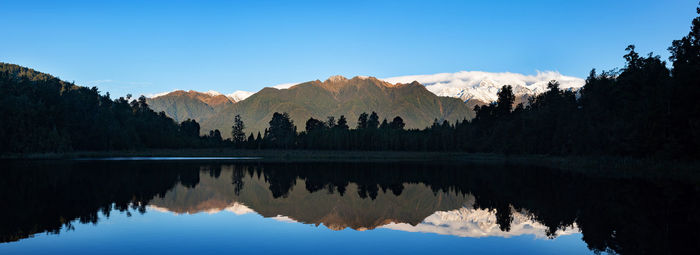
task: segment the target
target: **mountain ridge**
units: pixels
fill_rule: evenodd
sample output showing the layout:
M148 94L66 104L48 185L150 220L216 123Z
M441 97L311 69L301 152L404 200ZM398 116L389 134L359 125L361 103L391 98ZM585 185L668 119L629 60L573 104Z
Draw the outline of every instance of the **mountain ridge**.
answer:
M560 81L562 89L578 89L585 83L584 79L562 75L557 72L539 72L535 75L525 75L514 73L491 73L475 71L468 72L462 71L455 73L444 73L428 75L403 76L383 79L367 76L357 76L349 78L339 75L331 76L322 81L318 79L300 83L291 83L266 87L255 93L240 90L227 95L213 91L204 92L176 90L167 94L149 98L149 103L155 111L163 111L177 121L193 119L201 123L202 133L218 128L227 138L234 115L240 114L247 128L246 133L263 132L273 112L288 112L301 132L307 118L324 119L329 116L337 118L344 114L351 127L360 113L375 111L383 118L389 119L400 115L406 122L408 128L424 128L432 124L434 119L452 121L470 119L474 116L473 107L490 103L496 100L501 87L505 85L511 85L516 97L515 104L522 103L527 104L528 98L546 91L546 84L552 80ZM462 105L450 101L447 97L459 100Z
M235 104L229 105L223 110L202 123L203 129L211 129L218 128L225 134L229 133L233 117L239 113L249 129L246 133L264 131L274 112L287 112L298 127L302 130L305 122L310 118L324 119L328 116L333 116L338 119L341 114L345 116L350 126L354 126L358 116L363 112L368 112L376 111L380 117L390 119L396 116L401 116L406 123L406 128L423 128L432 124L434 119L455 121L465 119L469 119L474 116L469 107L457 99L445 97L439 97L431 93L423 86L418 83L400 84L393 84L371 77L355 77L351 79L328 79L323 82L317 80L298 84L286 89L265 88L246 99Z
M516 98L526 102L527 97L534 96L543 93L547 90L547 85L550 81L555 80L559 82L562 89L579 89L585 84L585 80L580 78L562 75L558 72L551 71L539 72L535 75L528 75L506 72L494 73L478 71L461 71L454 73L443 73L424 75L414 75L393 77L384 79L389 82L404 82L417 81L425 85L428 90L440 96L447 96L459 98L464 101L477 100L484 103L489 103L497 100L497 94L501 87L505 85L511 85Z
M563 75L554 71L539 71L534 75L529 75L507 72L460 71L453 73L441 73L422 75L412 75L383 78L378 78L367 76L356 76L351 79L375 79L393 84L407 84L415 81L425 86L431 92L439 96L443 96L459 98L465 102L476 101L471 104L486 104L496 101L498 92L503 85L511 85L516 96L516 103L526 103L529 97L545 92L549 81L555 80L559 82L562 89L578 90L585 84L585 80L577 77ZM238 90L226 96L237 102L245 99L256 92ZM286 83L267 87L278 89L287 89L302 83ZM340 75L334 75L323 81L317 80L321 82L351 80ZM167 92L156 94L153 98L167 94Z
M311 117L324 120L329 116L338 117L343 114L352 128L360 113L376 111L380 117L390 119L400 115L404 120L407 128L424 128L432 124L434 119L454 121L473 118L473 114L470 106L455 98L436 96L418 82L404 83L391 83L373 77L357 76L349 79L342 76L333 76L323 81L315 80L301 83L285 88L266 87L240 101L234 101L229 98L226 102L215 104L216 100L224 100L225 95L191 91L180 90L149 99L148 104L156 111L163 111L177 121L182 121L189 118L198 121L202 127L201 132L205 133L210 130L219 129L225 137L229 137L234 115L240 115L246 126L246 133L264 132L274 112L288 112L300 131L303 130L305 122Z
M176 90L166 94L147 99L148 105L157 112L163 111L170 117L177 122L181 122L187 119L193 119L199 122L204 120L217 112L227 105L236 103L226 96L221 94L193 91Z

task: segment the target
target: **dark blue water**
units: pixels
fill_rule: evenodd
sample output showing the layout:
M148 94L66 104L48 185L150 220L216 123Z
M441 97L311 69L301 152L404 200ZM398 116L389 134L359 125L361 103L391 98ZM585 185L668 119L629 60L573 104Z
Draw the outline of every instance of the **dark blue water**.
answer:
M417 163L262 163L250 161L150 161L62 161L6 162L7 169L0 172L0 192L3 206L0 229L0 254L189 254L212 253L432 253L521 254L590 254L595 252L631 254L646 253L687 253L697 248L697 230L698 185L685 183L590 176L550 169L505 165L480 165Z

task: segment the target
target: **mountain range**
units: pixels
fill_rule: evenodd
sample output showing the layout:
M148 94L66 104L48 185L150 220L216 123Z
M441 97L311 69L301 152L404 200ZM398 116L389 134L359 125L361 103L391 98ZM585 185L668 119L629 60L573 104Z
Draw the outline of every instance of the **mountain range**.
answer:
M311 117L324 120L329 116L334 116L337 120L341 114L346 117L350 126L354 127L360 113L376 111L381 118L391 119L400 115L406 124L406 128L424 128L432 124L434 119L454 121L473 118L472 105L456 98L438 96L428 91L426 87L417 82L405 83L391 83L372 77L355 77L350 79L340 76L333 76L324 81L317 80L298 84L285 89L267 87L239 101L234 97L212 92L207 93L192 91L176 91L148 99L148 103L153 110L162 111L179 122L189 118L199 122L203 133L218 128L225 137L229 137L234 116L240 115L246 126L245 132L250 133L264 132L274 112L287 112L299 129L303 129L306 121ZM238 96L246 96L240 92Z
M516 103L526 103L529 97L546 91L548 82L554 80L559 81L561 89L578 89L586 83L583 79L562 75L557 72L539 72L535 75L526 75L506 72L494 73L475 71L460 71L462 72L404 76L379 79L373 77L359 76L350 79L340 76L334 76L322 82L318 80L304 83L288 83L267 87L256 93L240 90L230 94L224 94L214 91L203 92L178 90L154 95L148 99L149 105L156 111L163 111L178 122L188 119L194 119L201 124L203 134L214 129L220 129L226 138L229 134L233 116L240 113L247 127L246 132L262 132L274 112L288 112L298 127L302 128L306 120L310 117L324 120L327 116L345 115L351 127L360 113L375 111L383 118L390 119L397 115L402 117L407 123L407 128L423 128L432 124L434 119L454 121L473 117L473 107L496 101L498 92L503 85L511 85L516 96ZM461 104L447 98L455 98L461 100Z
M204 92L176 90L156 97L147 99L147 102L151 108L158 112L163 111L177 122L181 122L187 119L194 119L200 122L210 117L226 106L234 104L236 100L232 98L216 92Z

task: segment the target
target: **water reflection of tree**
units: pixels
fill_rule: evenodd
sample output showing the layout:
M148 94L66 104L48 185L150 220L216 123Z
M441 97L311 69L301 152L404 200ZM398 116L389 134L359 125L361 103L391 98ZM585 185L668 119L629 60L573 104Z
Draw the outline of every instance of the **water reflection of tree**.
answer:
M329 164L318 163L301 165L269 164L262 169L262 174L270 185L269 189L275 197L285 197L298 179L304 179L308 192L318 192L324 190L330 193L337 192L341 197L349 182L358 185L358 195L362 198L375 199L379 189L400 195L405 183L424 183L436 193L454 191L464 194L473 194L476 198L476 207L495 211L498 223L502 231L508 231L513 218L512 209L529 211L534 219L548 226L547 235L554 238L556 232L576 224L583 234L583 239L591 250L633 254L642 253L678 253L687 250L691 246L696 247L700 237L695 230L700 226L700 220L693 215L700 207L698 185L669 182L594 176L530 167L498 166L472 166L405 164L342 164Z
M475 195L475 207L495 211L498 225L507 232L513 219L512 211L528 211L534 219L548 227L547 235L554 237L557 231L576 224L583 234L583 239L591 250L632 254L643 253L681 253L698 248L700 237L696 230L700 223L695 214L699 208L700 189L695 185L686 183L594 176L530 167L434 164L326 163L292 164L249 164L241 165L162 163L63 163L41 162L29 164L11 163L8 170L0 172L0 203L6 206L0 213L0 242L14 241L41 232L58 233L62 227L71 228L74 221L82 223L97 223L101 214L108 216L112 210L143 213L150 200L157 196L161 198L178 183L191 188L197 186L202 173L219 179L223 168L232 169L231 185L236 196L246 189L245 177L263 178L274 199L285 199L299 180L304 180L306 193L323 192L339 196L346 196L350 184L357 185L357 195L363 199L375 200L380 192L404 197L405 184L425 184L436 196L445 192Z
M139 164L75 163L37 162L31 164L21 163L10 163L3 166L7 168L0 173L0 203L4 207L0 212L0 242L15 241L42 232L59 233L63 227L72 229L74 220L84 224L98 222L100 213L105 217L109 217L113 209L130 214L134 212L144 213L149 200L157 196L162 197L177 182L194 187L200 179L196 168L184 168L166 164Z

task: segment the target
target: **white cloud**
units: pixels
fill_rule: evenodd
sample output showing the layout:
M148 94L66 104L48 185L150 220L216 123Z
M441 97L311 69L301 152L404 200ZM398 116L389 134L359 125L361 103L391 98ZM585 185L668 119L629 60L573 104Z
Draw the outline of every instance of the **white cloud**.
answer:
M512 85L516 96L527 95L534 95L547 91L547 85L550 81L555 80L559 82L562 89L576 89L582 87L586 82L581 78L563 75L555 71L537 71L537 75L526 75L517 73L505 72L496 73L477 71L461 71L454 73L444 73L421 75L413 75L384 78L382 80L392 83L408 83L416 81L426 86L427 89L438 96L444 96L460 98L465 101L472 99L476 99L485 102L491 102L497 100L497 93L503 85ZM284 83L272 87L278 89L285 89L300 83ZM362 78L368 76L357 76Z
M542 72L538 71L536 75L526 75L508 72L494 73L478 71L462 71L454 73L443 73L424 75L414 75L393 77L381 79L391 83L409 83L413 81L417 81L426 86L428 90L440 96L456 97L465 100L476 99L486 102L494 101L498 98L496 94L503 85L512 85L515 95L532 95L541 93L546 91L546 87L549 81L556 80L560 83L560 88L565 89L582 87L585 82L583 79L575 77L562 75L554 71L548 71Z
M87 81L86 83L87 85L98 86L102 84L114 82L114 80L104 79L106 80L101 80Z

